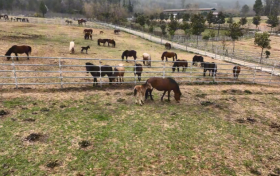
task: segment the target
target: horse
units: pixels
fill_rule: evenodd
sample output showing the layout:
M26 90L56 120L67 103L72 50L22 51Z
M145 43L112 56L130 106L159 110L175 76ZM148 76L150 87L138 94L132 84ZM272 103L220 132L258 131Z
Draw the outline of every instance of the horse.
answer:
M170 50L171 48L171 44L170 43L166 43L165 46L166 49Z
M7 56L7 60L10 60L12 52L13 53L16 55L17 60L19 60L18 58L18 54L20 54L25 53L27 56L28 61L29 59L29 54L31 54L32 48L29 46L24 45L20 46L14 45L6 52L5 56Z
M113 79L113 81L114 83L116 78L117 80L117 82L124 82L124 78L122 77L124 77L125 69L123 64L120 64L114 68Z
M103 47L106 43L107 41L108 43L108 39L98 39L98 42L97 40L99 47L101 42L102 44L103 42Z
M119 34L120 30L119 29L115 29L117 30L114 30L114 34Z
M150 83L146 83L141 85L136 85L134 88L134 96L136 97L135 101L136 105L139 101L139 105L141 105L141 107L144 103L144 99L145 93L147 89L152 89L152 87Z
M100 31L100 34L104 34L104 32L102 31Z
M188 62L185 60L179 60L178 58L178 60L174 62L172 69L173 73L175 72L176 66L179 73L179 67L183 67L183 68L182 72L186 71L186 69L188 66Z
M241 67L239 66L235 66L233 69L233 74L234 78L238 78L239 75L241 71Z
M79 19L78 21L78 25L82 25L82 23L85 23L85 25L87 21L83 19Z
M108 42L108 46L110 46L110 44L112 44L114 48L116 46L116 42L112 39L108 39L107 42Z
M68 25L73 23L72 22L71 20L70 20L65 20L65 21Z
M88 32L86 32L84 36L84 39L87 40L91 39L92 41L92 34Z
M89 48L90 50L90 46L86 46L88 47L80 47L82 48L81 52L82 54L85 49L86 51L86 55Z
M72 53L70 54L74 54L74 48L75 44L74 41L72 41L70 42L69 51Z
M127 57L133 57L135 61L137 58L136 54L137 56L137 52L134 50L132 50L128 51L130 50L125 50L122 55L122 57L121 55L123 61L125 56L126 58L126 62L128 62L127 59Z
M9 19L8 15L4 14L5 15L0 15L0 19L3 17L5 21L8 20L9 20Z
M204 62L204 58L202 56L198 56L196 54L193 58L193 62L192 65L194 65L198 62L203 63ZM200 65L203 66L203 64Z
M93 30L91 29L84 29L83 33L88 33L92 34L93 32Z
M164 92L161 98L161 101L163 101L163 98L167 91L168 93L168 101L170 101L170 93L173 89L174 93L174 97L175 99L178 103L180 102L180 98L182 94L181 92L178 84L174 79L170 78L160 78L154 77L147 80L146 83L150 83L152 87L158 90L159 91L164 91ZM152 94L153 89L147 89L145 96L145 99L147 99L149 95L151 99L153 101Z
M168 58L173 58L173 62L175 57L175 60L177 60L177 54L173 52L167 52L167 51L163 53L161 58L163 62L164 58L165 57L166 57L166 61L168 61L167 57Z
M23 18L16 18L17 22L20 21L21 23L22 19Z
M216 76L217 71L217 67L216 63L212 62L213 63L205 62L204 64L203 62L204 72L203 76L205 76L208 69L209 73L209 77L210 75L210 71L212 73L212 77Z
M147 63L147 65L151 67L151 58L150 54L146 53L143 53L143 62L144 66L146 61Z
M112 77L113 71L112 67L108 65L100 66L95 65L91 63L87 62L86 65L86 70L88 74L90 72L94 79L93 87L95 85L97 85L97 78L101 76L101 77L105 77L103 76L107 75L109 79L110 85L113 84L110 82L113 82L113 78ZM101 74L100 76L100 72L101 70Z
M28 18L22 18L22 22L28 22L29 24L29 22Z
M138 75L138 80L141 81L141 76L143 69L142 65L140 64L135 64L134 67L133 71L135 76Z

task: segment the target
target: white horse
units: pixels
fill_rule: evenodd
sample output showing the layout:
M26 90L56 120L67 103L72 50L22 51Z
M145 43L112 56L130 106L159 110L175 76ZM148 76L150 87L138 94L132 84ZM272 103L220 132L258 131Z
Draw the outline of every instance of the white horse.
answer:
M69 50L73 55L74 51L74 45L75 47L74 41L71 41L70 44Z
M114 83L116 78L117 82L124 82L124 78L122 77L124 77L125 69L124 64L118 64L114 69L114 75L113 73Z
M150 54L146 53L143 53L143 63L145 66L145 62L147 62L147 65L151 67L151 58ZM147 61L145 61L146 59Z

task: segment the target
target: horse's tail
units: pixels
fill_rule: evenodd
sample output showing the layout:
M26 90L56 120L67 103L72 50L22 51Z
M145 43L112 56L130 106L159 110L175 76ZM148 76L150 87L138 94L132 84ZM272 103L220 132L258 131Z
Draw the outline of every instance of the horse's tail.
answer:
M99 46L100 46L100 40L97 41Z
M138 89L134 88L134 96L138 95L137 94L137 90Z
M28 47L28 53L31 54L32 50L32 49L29 45Z
M121 57L122 57L122 61L124 58L124 56L126 51L124 51Z
M175 58L177 61L177 54L175 52Z

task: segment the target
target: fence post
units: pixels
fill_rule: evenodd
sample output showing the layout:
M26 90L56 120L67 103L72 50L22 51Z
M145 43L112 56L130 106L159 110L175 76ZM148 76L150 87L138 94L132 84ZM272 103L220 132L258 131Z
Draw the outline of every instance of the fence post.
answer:
M102 75L101 66L101 59L99 59L99 67L100 81L100 85L102 89L102 78L101 73Z
M217 53L217 47L216 45L215 55L215 59L216 59Z
M15 79L16 89L18 89L18 85L16 72L14 60L14 58L12 55L12 62L14 77Z
M269 85L271 85L272 79L274 72L275 68L275 64L274 64L271 74Z
M164 65L163 69L164 67L163 74L163 78L165 78L166 65L166 60L164 60Z
M59 58L59 68L60 76L61 88L63 88L63 78L61 66L61 58Z
M192 71L193 65L193 61L191 62L190 75L190 82L192 82Z
M134 78L135 80L134 81L136 86L136 60L134 60Z
M255 84L255 80L256 72L256 66L255 66L253 79L253 84Z

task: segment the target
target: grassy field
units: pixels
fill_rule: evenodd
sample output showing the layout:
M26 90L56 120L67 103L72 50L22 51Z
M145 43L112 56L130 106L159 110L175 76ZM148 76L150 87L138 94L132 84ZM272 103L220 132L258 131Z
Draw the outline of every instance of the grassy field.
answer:
M271 87L262 85L240 84L233 85L215 84L190 85L181 84L180 88L183 95L180 104L175 103L172 92L171 102L166 101L160 102L162 92L154 91L154 101L147 100L144 106L134 105L133 90L134 85L107 85L102 88L89 85L70 85L63 89L59 89L55 86L23 86L17 90L13 87L5 86L1 87L0 104L0 175L155 175L259 175L280 174L279 138L280 130L279 108L280 98L280 92L278 87ZM143 51L151 54L153 60L160 60L161 54L164 50L163 46L151 43L146 40L124 33L115 36L112 30L104 30L105 35L99 35L99 29L94 29L93 41L87 41L83 40L83 27L73 27L43 24L5 23L0 21L0 53L4 54L13 45L27 44L33 46L32 56L91 58L119 59L124 49L136 49L140 58ZM96 45L97 38L114 38L117 43L116 49ZM36 58L28 60L22 58L15 63L51 64L58 64L56 59L45 60ZM57 67L21 66L22 70L43 70L58 69ZM232 73L223 69L232 69L232 65L219 66L218 77L223 73L228 73L226 80L231 78ZM179 59L191 60L194 54L176 50L171 50L177 52ZM77 48L75 54L70 54L68 49L70 40L74 40ZM77 64L84 65L86 61L65 60L63 64L69 65ZM79 52L79 47L91 45L88 56ZM85 67L68 67L64 70L79 71L85 71ZM92 78L87 73L76 73L75 76L89 76L85 81L91 82ZM257 77L271 77L268 73L256 72ZM113 66L121 62L103 61L103 64L109 64ZM248 68L242 67L242 73L251 72ZM200 81L209 80L213 78L193 78ZM1 63L12 63L2 57ZM40 76L52 76L49 74L40 72ZM30 79L36 83L44 81L37 79ZM1 69L11 69L10 66L1 66ZM132 66L135 62L128 62L125 66ZM240 78L250 80L245 74ZM163 63L159 62L153 66L162 66ZM214 59L205 57L206 62ZM227 63L215 60L222 65ZM168 73L167 76L180 75ZM38 76L30 73L26 76ZM154 76L147 73L142 76ZM198 67L192 70L201 71ZM278 77L274 79L279 81Z

